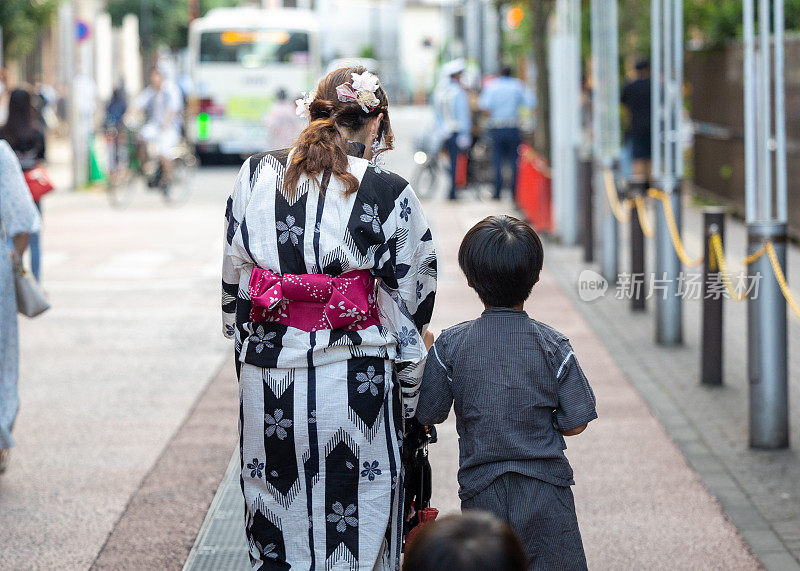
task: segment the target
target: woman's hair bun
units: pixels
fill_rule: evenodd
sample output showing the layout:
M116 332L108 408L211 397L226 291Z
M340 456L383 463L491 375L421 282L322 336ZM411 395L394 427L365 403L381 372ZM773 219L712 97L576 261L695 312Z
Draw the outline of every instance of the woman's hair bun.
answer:
M309 105L309 112L311 120L326 119L330 118L334 112L335 106L333 102L323 99L316 99Z

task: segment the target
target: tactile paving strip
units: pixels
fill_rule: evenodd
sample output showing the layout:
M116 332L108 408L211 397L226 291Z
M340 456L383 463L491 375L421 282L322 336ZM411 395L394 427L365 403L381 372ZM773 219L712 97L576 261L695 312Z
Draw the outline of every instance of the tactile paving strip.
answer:
M239 478L240 464L238 450L233 456L220 486L214 498L192 549L183 567L184 571L228 570L235 571L244 571L250 569L244 526L244 511Z

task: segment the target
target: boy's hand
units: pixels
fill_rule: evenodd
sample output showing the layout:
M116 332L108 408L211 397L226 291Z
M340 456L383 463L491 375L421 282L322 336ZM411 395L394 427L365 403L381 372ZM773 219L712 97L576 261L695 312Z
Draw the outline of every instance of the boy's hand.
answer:
M427 350L430 350L435 341L435 337L431 330L427 330L423 335L423 341Z
M575 436L581 433L586 429L588 425L584 423L584 425L568 430L563 431L565 430L560 431L563 436Z

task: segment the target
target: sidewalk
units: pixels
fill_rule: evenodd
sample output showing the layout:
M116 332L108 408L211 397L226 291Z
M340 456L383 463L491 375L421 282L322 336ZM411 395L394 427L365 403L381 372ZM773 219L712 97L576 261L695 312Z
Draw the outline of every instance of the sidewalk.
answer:
M726 299L724 321L724 387L711 388L700 386L701 299L687 300L684 305L684 345L679 348L662 348L654 343L655 324L653 300L648 301L647 312L638 315L631 313L629 300L613 299L613 286L602 300L588 303L581 301L577 294L578 274L585 268L578 250L551 246L550 270L591 328L602 339L617 362L663 425L761 561L769 569L800 569L800 457L797 452L800 417L800 321L790 312L788 316L789 348L790 449L779 451L751 450L748 446L748 423L747 332L746 303ZM746 243L746 229L742 223L729 217L726 230L726 254L732 261L730 271L738 276ZM702 212L686 200L683 238L691 257L702 251ZM800 292L800 249L791 245L787 252L787 275L792 292ZM628 227L620 227L620 271L628 269ZM647 271L652 271L654 260L652 239L648 249Z
M645 390L648 381L656 387L662 374L644 369L645 375L630 365L630 355L641 348L643 360L688 377L698 363L690 339L686 349L659 353L660 349L650 349L650 322L648 316L631 316L625 304L612 299L585 304L576 299L573 277L582 269L578 251L547 243L543 276L526 308L531 315L548 323L568 335L597 396L599 417L582 436L570 439L568 455L576 471L576 503L589 565L593 569L695 569L700 568L759 569L758 560L708 489L729 491L731 501L723 500L726 509L739 509L743 516L755 512L747 494L716 473L719 484L703 482L697 471L706 476L703 464L715 459L702 449L690 454L691 466L683 456L702 438L692 421L677 422L678 415L661 406L653 394L670 404L688 395L670 395L675 388L690 393L681 383ZM482 309L476 296L468 289L456 264L457 245L467 229L486 215L514 211L511 203L460 202L454 205L438 201L426 203L426 213L434 229L440 257L439 291L433 325L435 331L478 315ZM247 563L238 478L238 459L235 454L184 569L246 569ZM459 450L452 416L439 430L439 443L430 448L435 480L432 504L444 513L459 512L456 477ZM754 526L742 528L768 568L793 569L791 556L767 523L753 515ZM728 408L705 406L719 414L705 416L732 430L746 430L746 415L727 420ZM737 448L734 439L727 446Z

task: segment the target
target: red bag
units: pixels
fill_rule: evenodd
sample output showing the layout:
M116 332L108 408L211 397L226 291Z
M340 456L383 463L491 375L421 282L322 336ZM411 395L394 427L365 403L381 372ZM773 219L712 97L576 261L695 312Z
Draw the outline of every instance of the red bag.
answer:
M35 202L39 202L42 196L52 191L54 187L51 180L44 167L40 165L23 172L24 176L32 196Z
M461 188L465 187L467 183L467 178L468 156L466 153L459 153L457 157L456 164L456 170L455 183L456 187Z
M419 516L419 523L410 530L406 539L406 544L409 545L415 536L426 523L433 521L437 518L439 511L438 509L429 507L421 510Z

